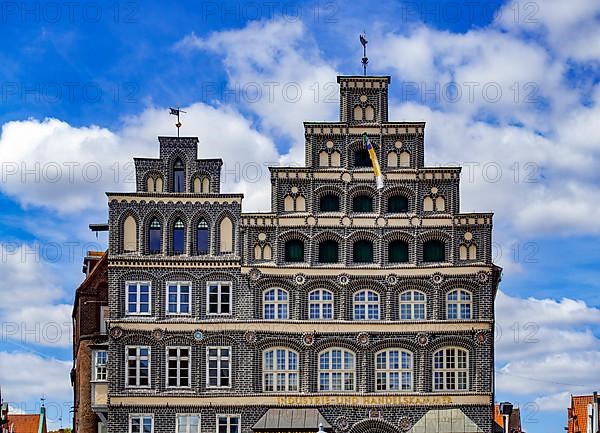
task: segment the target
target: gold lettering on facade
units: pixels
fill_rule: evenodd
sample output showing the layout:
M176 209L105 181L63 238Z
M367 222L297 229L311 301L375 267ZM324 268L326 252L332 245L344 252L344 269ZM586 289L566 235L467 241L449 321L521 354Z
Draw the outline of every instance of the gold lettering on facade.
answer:
M453 404L453 399L449 396L425 396L421 397L415 396L391 396L388 395L384 396L280 396L277 400L277 405L290 406L330 405L354 406L359 405L376 406L385 405L406 405L415 406L444 405Z

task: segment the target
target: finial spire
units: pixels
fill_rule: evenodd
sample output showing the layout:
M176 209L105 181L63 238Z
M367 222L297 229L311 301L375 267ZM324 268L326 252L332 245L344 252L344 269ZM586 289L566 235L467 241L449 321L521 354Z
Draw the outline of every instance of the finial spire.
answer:
M363 55L361 63L362 63L363 67L364 76L368 75L367 74L367 70L368 60L366 46L368 42L366 38L366 34L363 30L363 33L359 35L359 38L361 43L363 47Z
M177 117L177 122L175 125L177 128L177 135L179 138L180 134L180 126L181 128L182 124L180 121L180 113L186 113L185 111L181 110L179 105L178 103L177 108L171 108L170 106L170 115L176 115Z

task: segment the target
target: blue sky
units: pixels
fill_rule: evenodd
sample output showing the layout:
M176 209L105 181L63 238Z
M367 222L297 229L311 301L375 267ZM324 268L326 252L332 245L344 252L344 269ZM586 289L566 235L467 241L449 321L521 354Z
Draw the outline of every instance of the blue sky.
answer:
M9 2L0 11L3 33L0 52L1 63L0 214L2 321L0 376L5 398L21 408L33 410L43 394L54 404L53 425L68 424L71 389L68 376L71 360L68 323L74 290L82 279L81 262L84 250L105 247L105 239L87 231L88 224L107 220L105 191L132 190L130 162L134 156L155 156L158 151L156 136L176 132L167 108L178 103L186 110L182 134L200 136L200 157L222 157L226 163L225 190L245 192L245 210L268 210L269 202L265 164L303 163L302 120L337 119L336 74L361 74L359 32L367 30L371 74L391 74L390 119L426 121L426 164L462 164L462 212L494 210L496 262L505 268L497 305L497 320L502 332L497 344L497 399L519 402L527 416L523 425L528 432L559 431L565 424L569 393L590 393L600 387L597 372L600 365L600 250L596 247L600 231L600 180L598 172L600 134L596 127L600 112L600 46L591 42L600 39L600 5L585 0L532 2L384 1L376 2L297 2L272 5L268 2L83 2L71 9L63 3ZM255 180L246 169L257 163L263 168Z

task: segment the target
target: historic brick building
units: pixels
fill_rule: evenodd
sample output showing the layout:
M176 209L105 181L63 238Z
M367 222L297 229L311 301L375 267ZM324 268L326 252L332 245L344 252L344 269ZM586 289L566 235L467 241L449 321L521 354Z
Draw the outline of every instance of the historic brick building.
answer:
M197 160L198 138L159 137L159 159L135 159L137 191L130 193L108 193L109 213L108 273L109 277L108 433L286 432L317 431L321 423L326 431L357 433L376 432L493 432L493 344L494 300L501 272L491 261L492 215L488 213L459 213L459 168L424 167L424 123L388 121L388 76L347 76L337 78L340 86L340 121L305 123L306 168L271 168L272 212L242 213L242 194L220 194L221 159ZM383 189L377 189L369 157L362 145L362 133L367 133L380 161L385 180Z
M73 429L75 433L106 433L106 423L108 376L107 368L108 350L108 339L106 323L108 316L108 257L106 253L98 252L89 252L84 259L83 271L86 277L76 291L72 315L73 323L73 355L74 363L71 375L74 397Z

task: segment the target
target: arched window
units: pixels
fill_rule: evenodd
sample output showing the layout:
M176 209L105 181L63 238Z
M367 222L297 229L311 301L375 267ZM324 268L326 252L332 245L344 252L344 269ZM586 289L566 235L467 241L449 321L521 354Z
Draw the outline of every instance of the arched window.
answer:
M132 215L128 215L123 224L123 252L135 252L137 249L137 221Z
M363 120L363 108L358 105L354 107L353 112L353 116L354 120Z
M197 225L196 242L196 247L198 255L208 254L209 249L208 238L209 232L209 228L207 223L204 219L200 219Z
M394 168L398 167L398 156L396 152L394 151L388 152L387 165L390 168Z
M271 260L272 258L272 249L270 245L268 244L266 244L263 249L263 259L266 260Z
M318 263L337 263L339 260L339 246L337 242L333 240L326 240L320 243L319 242L318 253Z
M174 223L173 230L173 254L183 254L185 247L185 227L183 222L179 219Z
M472 296L470 292L460 289L451 291L447 295L447 319L456 319L467 320L471 319L472 313Z
M365 120L369 121L373 121L375 118L375 111L373 106L369 105L367 105L365 109Z
M333 294L331 291L323 289L318 289L310 292L309 295L309 319L314 320L328 320L333 319Z
M184 179L184 165L179 157L175 162L173 170L173 192L184 192L185 188Z
M201 191L203 193L209 193L210 191L210 181L208 177L204 177L202 180Z
M149 229L148 237L149 243L149 253L154 254L160 253L162 249L161 247L162 233L162 228L161 224L158 219L154 218L150 224Z
M443 242L436 240L432 240L424 243L423 246L423 262L442 262L446 261L445 254L445 245Z
M322 212L338 212L340 209L340 200L338 195L334 194L325 194L320 197L319 204L319 210Z
M387 204L387 209L389 213L399 213L408 212L409 208L408 198L402 195L395 195L388 197Z
M220 242L220 253L233 253L233 223L229 217L224 217L221 221L219 226Z
M400 293L400 320L426 320L426 295L419 291L412 291L411 290Z
M432 211L434 210L433 205L433 200L430 196L426 196L423 201L423 210L426 211Z
M273 288L264 292L263 301L263 315L265 320L283 320L288 319L289 314L288 307L289 296L286 290L279 288Z
M333 151L331 154L331 166L334 167L340 167L341 165L341 154L337 151Z
M440 196L438 196L435 200L435 206L437 211L445 211L445 201L444 197Z
M433 359L433 386L435 391L444 391L465 390L469 390L469 360L468 352L464 349L452 347L448 347L435 352Z
M475 244L471 244L468 249L468 256L469 260L476 260L477 258L477 248Z
M356 367L355 364L355 354L349 350L338 348L332 348L320 353L319 356L319 391L355 391L355 386Z
M285 243L285 262L304 262L304 243L300 240L296 239L292 239Z
M379 310L379 293L369 290L363 290L358 292L354 296L354 300L353 305L354 311L353 320L379 320L380 315Z
M263 391L268 392L291 392L298 391L299 383L298 353L286 348L274 348L265 351L263 355Z
M412 391L413 387L413 366L412 353L399 349L388 349L377 353L375 357L376 363L375 367L376 379L376 391Z
M353 263L373 263L373 242L366 240L359 240L353 243Z
M357 149L354 153L354 167L358 168L363 167L371 167L372 165L370 157L368 152L366 149L360 148L361 149Z
M368 195L358 195L353 197L352 208L353 212L373 212L373 198Z
M329 154L325 151L321 151L319 154L319 166L321 167L325 167L329 166Z
M153 178L152 177L148 177L147 180L147 192L155 192L155 182Z
M410 153L406 152L407 151L403 151L400 153L399 162L399 166L402 167L410 167Z
M400 240L393 240L388 245L388 261L391 263L406 263L409 261L408 244L407 242Z
M155 192L159 193L163 192L163 180L160 176L156 178L155 183Z

